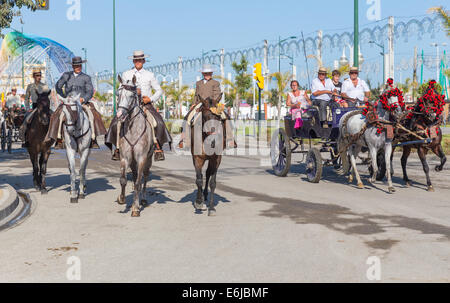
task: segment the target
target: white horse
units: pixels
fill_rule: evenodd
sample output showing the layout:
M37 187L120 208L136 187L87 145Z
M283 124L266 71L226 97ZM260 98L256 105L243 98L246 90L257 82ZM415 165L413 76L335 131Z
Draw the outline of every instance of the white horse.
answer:
M88 116L84 111L80 103L80 94L74 93L70 93L66 99L63 99L63 110L64 116L63 131L66 149L66 153L69 164L71 186L70 203L78 203L78 198L84 199L86 194L86 176L85 176L90 152L91 136L92 132ZM80 169L79 174L80 178L79 191L79 195L76 186L75 155L78 152L80 156Z
M348 161L347 154L350 158L351 164L351 169L349 178L349 182L353 182L353 172L359 188L365 188L362 182L356 167L356 159L362 148L363 147L368 147L373 171L370 181L373 185L375 183L378 170L377 159L377 155L379 150L384 148L384 153L386 165L386 173L388 184L388 192L395 192L391 178L391 168L392 139L388 139L384 131L380 134L377 133L378 126L372 125L367 125L366 117L359 112L349 112L340 119L338 146L341 156L343 162ZM377 111L379 120L390 121L391 112L384 109L381 102L378 102ZM391 105L398 103L398 97L392 97L388 99L388 104ZM393 113L395 115L400 115L402 111L401 107L397 106ZM352 139L352 135L358 137Z

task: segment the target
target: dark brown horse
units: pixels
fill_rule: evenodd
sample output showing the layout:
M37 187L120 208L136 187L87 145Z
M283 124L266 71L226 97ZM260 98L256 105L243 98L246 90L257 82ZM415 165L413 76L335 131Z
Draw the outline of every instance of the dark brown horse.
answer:
M37 92L38 97L37 104L37 108L34 113L26 135L26 140L29 144L27 148L33 167L33 182L36 189L41 191L41 194L47 194L45 175L47 170L47 163L51 150L51 142L44 142L44 140L48 131L51 113L50 110L50 103L49 96L51 92L50 90L42 92Z
M212 216L216 214L214 195L216 184L216 177L222 158L222 153L225 147L224 126L219 116L211 112L210 107L217 103L209 99L201 101L203 105L200 110L201 116L191 126L191 152L196 173L197 197L194 206L197 211L202 211L204 207L204 202L208 200L208 184L211 191L208 206L208 216ZM202 169L206 161L208 161L208 165L206 173L206 182L203 190L203 178Z
M442 140L442 131L440 127L440 119L432 109L433 105L431 104L425 104L424 110L418 110L417 105L411 118L407 123L408 123L407 127L421 137L427 137L432 140L429 142L403 146L403 153L401 158L401 162L403 173L403 178L406 186L411 186L411 180L407 177L406 167L408 158L411 152L412 148L416 148L426 176L427 186L427 191L434 191L434 189L429 176L429 167L426 158L428 151L431 151L439 157L441 163L434 168L437 172L442 171L443 167L446 162L446 157L441 144ZM410 141L418 141L418 137L411 135L403 135L400 140L401 142Z

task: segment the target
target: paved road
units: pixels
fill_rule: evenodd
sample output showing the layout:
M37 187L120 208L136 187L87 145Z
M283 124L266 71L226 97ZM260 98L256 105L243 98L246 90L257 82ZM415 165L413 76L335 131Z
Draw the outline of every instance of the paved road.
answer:
M396 158L395 194L386 193L387 186L379 181L374 187L367 183L367 173L363 173L366 189L360 190L326 168L324 179L318 184L311 184L304 180L304 167L297 158L290 174L284 179L273 175L266 161L254 156L225 157L219 173L216 198L219 202L216 217L209 217L205 214L195 214L192 204L195 194L194 173L190 157L167 153L166 161L157 163L153 167L148 197L151 205L143 210L140 218L131 218L125 207L114 202L119 192L118 163L109 160L109 152L102 150L92 152L88 169L88 197L77 205L70 205L68 188L69 176L64 153L58 151L51 155L48 172L49 195L42 196L32 189L31 167L26 154L18 150L12 155L0 154L0 183L6 182L31 194L38 203L33 215L17 227L0 233L0 282L67 282L68 258L72 256L78 257L81 263L81 282L335 282L368 282L366 275L369 265L365 264L370 255L381 259L381 281L386 282L450 282L450 185L449 164L442 173L431 172L431 177L436 188L434 193L427 192L420 163L416 158L412 158L409 166L410 176L416 182L412 188L403 187ZM131 185L129 185L127 201L131 201ZM437 163L436 158L430 158L433 165Z

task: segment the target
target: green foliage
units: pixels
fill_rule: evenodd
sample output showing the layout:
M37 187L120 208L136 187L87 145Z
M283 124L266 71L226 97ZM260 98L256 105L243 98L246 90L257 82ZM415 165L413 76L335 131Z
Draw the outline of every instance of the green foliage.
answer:
M94 94L94 98L99 101L103 102L107 102L110 98L111 96L108 94L102 94L98 91L97 90Z
M268 103L272 105L272 106L276 106L278 102L279 98L278 90L274 88L273 88L269 90Z
M425 91L428 86L429 81L431 81L430 79L419 86L418 91L419 95L423 95L425 92ZM436 83L435 86L436 90L438 94L442 94L442 90L443 92L442 86L438 83Z
M235 82L237 89L237 93L241 96L245 96L246 93L251 86L252 84L252 76L249 74L247 74L248 62L245 56L242 56L241 59L240 63L234 62L232 63L232 67L236 74L235 78Z
M450 37L450 11L446 10L445 10L443 6L439 6L441 7L433 7L428 10L429 13L434 13L438 15L441 19L443 23L447 36Z
M16 16L20 16L20 11L15 9L21 9L23 6L34 11L36 10L36 6L35 1L31 0L2 0L0 3L0 37L5 37L1 32L4 29L10 27L14 17Z

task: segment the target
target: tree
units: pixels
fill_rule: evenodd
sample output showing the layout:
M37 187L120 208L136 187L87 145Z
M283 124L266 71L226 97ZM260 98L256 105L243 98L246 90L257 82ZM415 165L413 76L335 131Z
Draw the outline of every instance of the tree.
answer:
M276 72L270 75L270 83L273 80L277 81L276 82L278 94L277 113L278 111L278 120L280 120L281 116L281 112L282 98L285 97L285 91L288 86L288 85L292 79L292 74L289 72L285 72L284 74L280 72Z
M450 37L450 11L443 9L445 8L441 6L439 7L431 7L428 11L429 13L433 13L438 15L441 19L443 23L448 37Z
M418 91L418 92L420 96L424 95L427 88L428 88L429 82L432 80L430 79L419 86ZM442 86L438 83L436 83L435 86L436 90L438 94L442 94L443 90Z
M232 67L236 74L234 87L235 91L235 98L233 103L234 113L234 118L237 119L239 115L240 105L240 98L245 97L246 93L252 84L252 76L247 73L248 62L245 56L242 56L239 65L236 61L232 63Z
M175 109L176 118L181 118L182 110L181 112L181 107L183 99L183 98L187 98L186 97L190 86L184 85L180 88L178 87L178 83L174 82L169 85L168 86L164 85L165 93L167 97L167 100L171 101L175 105L176 111Z
M20 8L25 7L34 11L36 10L36 6L35 1L31 0L2 0L0 3L0 37L4 37L1 31L6 28L9 28L15 16L19 16L21 15L19 10L15 10L15 8L22 9Z

